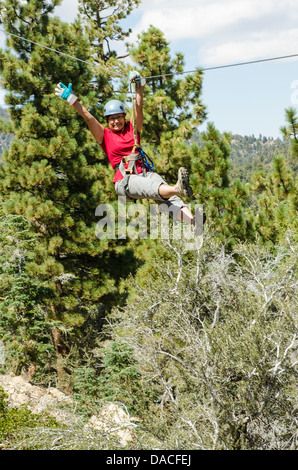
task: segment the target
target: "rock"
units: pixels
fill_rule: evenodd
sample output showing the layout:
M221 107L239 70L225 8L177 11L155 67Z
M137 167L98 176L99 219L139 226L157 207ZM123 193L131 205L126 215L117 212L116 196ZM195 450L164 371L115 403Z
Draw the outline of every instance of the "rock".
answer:
M16 407L24 405L34 413L41 413L46 412L60 422L68 426L79 423L79 417L75 415L74 411L76 404L72 397L53 387L48 388L32 385L24 375L20 376L10 375L0 375L0 385L9 397L8 400L10 407ZM84 427L86 429L93 429L116 436L123 446L136 439L132 429L137 425L132 422L138 420L132 417L118 405L114 403L110 403L103 407L98 415L93 415ZM61 408L61 405L68 405L67 407Z
M76 419L72 411L62 410L60 405L74 405L72 398L59 390L52 387L47 388L33 385L28 382L24 376L15 376L12 374L7 375L0 375L0 385L8 395L9 407L17 407L21 405L26 405L31 412L38 413L46 412L52 416L58 421L69 424L71 418L72 423Z
M102 408L102 409L98 416L93 415L85 426L85 428L91 428L100 430L109 433L118 437L121 444L125 446L128 443L134 439L134 432L133 434L132 429L135 425L129 415L120 407L116 403L111 403Z

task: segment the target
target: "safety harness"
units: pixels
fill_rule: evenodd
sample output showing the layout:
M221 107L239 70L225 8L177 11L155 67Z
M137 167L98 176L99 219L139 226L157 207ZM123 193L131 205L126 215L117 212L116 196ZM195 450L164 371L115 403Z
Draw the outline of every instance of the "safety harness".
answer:
M120 163L116 165L115 169L116 171L120 170L123 177L132 175L133 174L137 174L136 163L137 161L141 161L143 173L143 176L145 176L147 170L152 172L156 169L152 160L144 151L140 145L135 144L131 154L123 157ZM127 169L124 166L128 163Z

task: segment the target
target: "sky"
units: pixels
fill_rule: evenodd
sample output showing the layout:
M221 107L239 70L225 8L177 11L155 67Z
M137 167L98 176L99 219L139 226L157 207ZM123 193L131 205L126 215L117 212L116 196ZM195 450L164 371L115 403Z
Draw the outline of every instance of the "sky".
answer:
M150 25L154 25L163 32L173 54L178 51L184 54L186 71L199 67L203 68L289 55L298 54L298 0L145 0L141 4L121 25L132 28L130 42L137 41L138 34L147 30ZM204 72L202 100L207 109L207 121L212 121L220 132L230 132L234 134L281 138L280 127L285 124L285 108L298 105L298 57L294 58L208 71ZM72 21L77 13L77 0L63 0L61 6L56 8L55 13L65 21ZM0 38L0 45L4 44L2 32ZM198 129L205 130L206 122ZM120 53L122 45L118 43L117 47Z

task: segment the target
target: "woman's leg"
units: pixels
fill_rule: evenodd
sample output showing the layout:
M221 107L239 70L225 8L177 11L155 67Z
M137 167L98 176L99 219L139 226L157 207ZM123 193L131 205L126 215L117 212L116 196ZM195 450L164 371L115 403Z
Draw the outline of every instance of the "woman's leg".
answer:
M130 197L133 199L140 199L145 198L152 199L159 203L161 211L168 211L175 219L188 224L194 224L194 218L187 206L179 197L180 193L176 186L169 186L162 177L155 173L148 173L145 179L142 175L131 175L127 186L127 190L125 190L123 184L122 185L123 180L117 183L115 187L117 194L120 195Z
M174 186L170 186L164 183L159 186L159 195L164 199L168 199L171 197L179 194L178 190Z
M187 225L192 225L194 222L194 217L191 212L188 208L187 206L183 206L177 214L177 220L189 224Z
M191 197L193 193L192 189L189 185L189 173L184 167L180 167L178 173L178 178L177 182L175 186L170 186L167 184L162 184L159 188L159 193L162 198L167 199L173 196L179 195L186 197Z

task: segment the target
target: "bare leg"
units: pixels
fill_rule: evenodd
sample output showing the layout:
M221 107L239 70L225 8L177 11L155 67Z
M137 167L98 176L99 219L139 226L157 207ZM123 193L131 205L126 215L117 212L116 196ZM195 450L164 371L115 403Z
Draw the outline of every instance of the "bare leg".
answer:
M178 195L180 194L174 186L170 186L164 183L159 186L159 193L162 198L167 199L173 196Z
M159 193L162 198L167 199L173 196L178 195L179 195L179 193L175 187L167 185L168 184L161 184L159 188ZM177 215L177 219L182 222L184 222L190 225L191 224L194 217L191 213L187 206L183 206L180 211Z
M183 206L180 211L177 215L177 218L179 221L187 223L189 225L193 224L194 217L190 211L187 206Z

